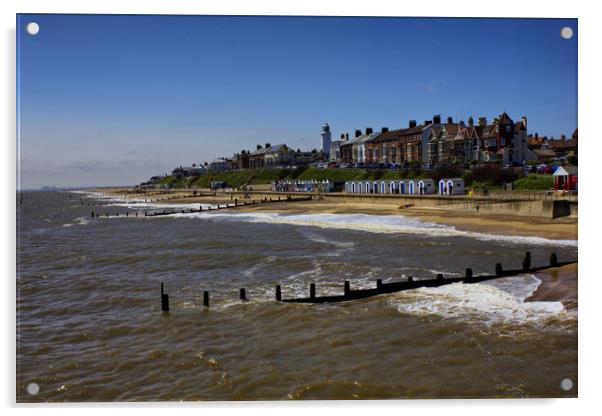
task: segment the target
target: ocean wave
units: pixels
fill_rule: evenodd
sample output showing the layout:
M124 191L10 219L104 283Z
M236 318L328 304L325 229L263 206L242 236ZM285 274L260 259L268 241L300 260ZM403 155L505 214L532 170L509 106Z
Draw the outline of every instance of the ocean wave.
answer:
M483 241L494 241L504 244L519 244L577 248L578 244L577 240L561 240L530 236L515 236L458 230L454 226L432 223L414 218L401 215L340 214L326 213L302 214L290 214L259 212L245 212L233 210L229 211L175 214L168 217L198 218L207 220L239 221L256 223L283 224L314 227L328 229L341 229L362 231L385 234L411 234L429 237L465 237L477 239ZM174 204L166 203L149 203L129 201L122 198L110 205L134 208L167 209L197 209L202 205L204 209L216 206L211 204L187 203ZM99 193L88 192L92 195Z
M512 236L465 231L459 230L452 226L426 222L415 218L398 215L339 214L324 213L318 214L291 214L269 213L247 213L239 212L214 212L210 213L176 214L188 218L197 218L228 221L240 221L257 223L283 224L333 229L357 230L374 233L391 234L397 233L419 235L429 237L464 237L473 238L484 241L494 241L502 243L563 247L577 247L577 240L559 240L530 236Z
M473 284L455 283L435 288L423 288L394 294L388 302L401 313L416 315L436 315L447 318L480 323L490 326L496 324L544 323L550 319L574 319L573 312L566 311L561 302L524 302L537 288L541 281L532 275L521 275L483 283Z

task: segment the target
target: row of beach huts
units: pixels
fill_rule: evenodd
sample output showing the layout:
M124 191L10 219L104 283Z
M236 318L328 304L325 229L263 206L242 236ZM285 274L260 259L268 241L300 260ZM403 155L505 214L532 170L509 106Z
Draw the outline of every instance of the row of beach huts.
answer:
M465 192L464 182L462 178L444 178L439 180L436 186L434 180L430 179L390 180L368 180L350 181L338 183L326 180L285 180L277 181L272 183L272 190L276 192L344 192L350 194L392 194L415 195L463 195Z

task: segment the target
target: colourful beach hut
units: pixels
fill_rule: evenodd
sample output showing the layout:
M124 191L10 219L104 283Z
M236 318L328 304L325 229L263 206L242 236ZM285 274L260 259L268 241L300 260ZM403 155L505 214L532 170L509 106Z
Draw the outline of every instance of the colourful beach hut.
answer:
M578 191L578 173L577 166L561 166L553 173L554 185L554 190L559 191Z
M464 182L462 178L444 178L439 181L438 190L440 195L463 195L465 192L464 186Z
M398 188L399 195L400 194L404 194L406 193L406 189L405 182L403 181L399 181Z

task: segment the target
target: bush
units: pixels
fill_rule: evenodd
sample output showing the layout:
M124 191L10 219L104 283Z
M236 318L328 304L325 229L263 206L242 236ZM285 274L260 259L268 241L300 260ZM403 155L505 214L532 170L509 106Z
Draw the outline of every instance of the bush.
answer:
M519 179L514 182L514 188L517 190L548 190L553 188L553 176L544 174L530 174L527 176Z
M476 168L467 172L464 178L466 186L470 186L474 183L480 183L485 185L497 187L502 186L504 183L513 182L517 180L523 176L522 171L517 169L503 169L495 165L489 165L491 166Z

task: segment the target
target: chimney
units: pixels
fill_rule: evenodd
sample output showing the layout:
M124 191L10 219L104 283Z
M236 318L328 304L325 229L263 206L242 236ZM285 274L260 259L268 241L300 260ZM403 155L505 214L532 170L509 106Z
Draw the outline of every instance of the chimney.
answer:
M369 127L367 129L366 127L365 134L368 135L369 135L373 133L373 129Z
M343 140L345 139L345 135L343 134L341 134L340 139Z
M560 137L561 140L564 141L566 140L566 137L563 133Z
M486 117L479 117L478 121L478 125L481 126L486 126L487 124L487 122Z
M427 126L431 124L432 124L432 120L425 120L424 125Z
M381 129L381 133L385 133L389 131L388 127L382 127Z
M347 132L345 135L345 140L349 140L349 135Z
M539 138L537 131L535 134L535 138L538 139L538 136Z
M523 125L526 130L527 127L527 120L526 116L522 116L521 120Z
M356 129L355 132L355 136L356 138L360 136L362 134L361 131L362 130Z
M409 128L417 127L416 126L416 120L409 120Z
M472 116L470 116L468 120L468 123L469 127L473 127L474 125L474 120Z
M259 144L258 143L256 147L257 149L258 150L259 150L263 147Z
M439 115L434 115L432 121L433 119L433 124L440 124L441 122L441 116Z
M272 146L271 145L270 143L266 143L265 146L266 150L267 149Z
M450 115L448 118L447 116L447 124L453 124L453 119Z

